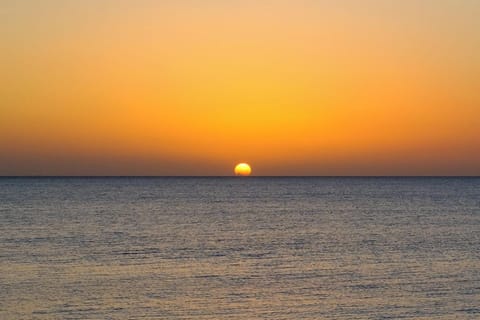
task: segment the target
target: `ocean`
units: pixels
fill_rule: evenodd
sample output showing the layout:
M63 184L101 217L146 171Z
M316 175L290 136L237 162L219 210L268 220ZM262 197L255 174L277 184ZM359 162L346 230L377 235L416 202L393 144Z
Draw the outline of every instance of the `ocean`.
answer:
M231 178L160 178L125 177L121 178L0 178L0 319L276 319L480 319L480 178L269 178L265 177Z

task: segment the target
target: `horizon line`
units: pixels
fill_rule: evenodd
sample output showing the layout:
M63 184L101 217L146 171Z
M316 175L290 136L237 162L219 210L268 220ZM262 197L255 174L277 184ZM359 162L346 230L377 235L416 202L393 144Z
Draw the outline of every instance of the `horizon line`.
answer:
M247 178L480 178L480 175L254 175L246 176L224 175L0 175L0 178L238 178L242 179Z

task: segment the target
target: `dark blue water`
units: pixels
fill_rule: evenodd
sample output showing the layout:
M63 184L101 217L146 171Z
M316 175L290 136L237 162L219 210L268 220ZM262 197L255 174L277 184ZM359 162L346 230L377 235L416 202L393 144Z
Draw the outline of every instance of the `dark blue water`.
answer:
M23 178L0 178L0 319L434 319L480 319L480 179L472 178Z

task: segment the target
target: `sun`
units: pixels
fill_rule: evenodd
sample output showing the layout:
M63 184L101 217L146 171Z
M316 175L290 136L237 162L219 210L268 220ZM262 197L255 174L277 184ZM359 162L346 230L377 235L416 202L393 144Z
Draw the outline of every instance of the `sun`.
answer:
M250 165L246 163L240 163L236 165L234 171L236 176L248 176L250 175L252 170L251 169Z

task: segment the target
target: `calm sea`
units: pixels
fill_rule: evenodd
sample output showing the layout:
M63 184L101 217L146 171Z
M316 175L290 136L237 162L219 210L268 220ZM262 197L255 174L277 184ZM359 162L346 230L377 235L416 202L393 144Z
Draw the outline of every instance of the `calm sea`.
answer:
M343 319L480 319L480 178L0 178L0 319Z

